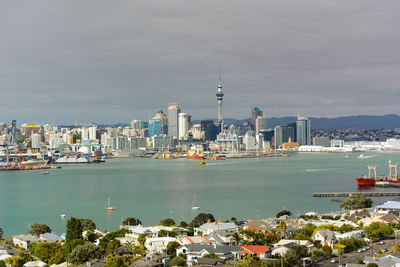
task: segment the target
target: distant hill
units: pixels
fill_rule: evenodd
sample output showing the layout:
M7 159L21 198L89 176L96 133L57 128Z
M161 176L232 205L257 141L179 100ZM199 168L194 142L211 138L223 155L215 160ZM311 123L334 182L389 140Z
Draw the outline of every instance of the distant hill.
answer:
M400 116L393 114L386 115L376 115L378 116L370 115L347 116L332 118L316 118L310 117L311 124L311 128L316 129L350 129L348 128L357 129L389 129L400 128ZM296 121L297 117L293 116L291 117L271 118L267 118L267 128L273 128L280 125L286 125ZM228 119L224 119L225 124L230 125L232 124L237 125L243 124L247 120L252 120L250 119L245 119L239 120L231 118L226 118Z

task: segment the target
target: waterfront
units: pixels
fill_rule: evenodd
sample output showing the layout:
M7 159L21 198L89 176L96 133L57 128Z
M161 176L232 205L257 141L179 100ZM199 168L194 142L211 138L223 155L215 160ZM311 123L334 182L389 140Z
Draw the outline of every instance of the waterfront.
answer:
M284 207L294 212L316 211L325 212L338 209L338 203L328 199L312 198L312 192L347 191L358 191L354 178L366 171L365 165L370 164L379 165L379 172L386 173L387 161L400 162L400 153L363 153L367 156L359 160L359 153L348 154L348 158L342 153L303 153L289 157L208 161L208 166L198 166L198 161L178 160L130 159L112 159L103 164L77 165L63 165L61 169L49 171L51 175L43 175L43 171L0 172L0 225L8 235L25 232L29 223L38 222L48 224L56 233L64 233L66 223L61 219L60 214L93 219L101 230L117 228L122 217L139 217L145 225L155 224L164 218L171 217L176 221L189 221L199 212L212 212L216 218L228 219L233 216L242 219L273 216ZM104 211L107 197L111 197L111 204L117 209L112 212ZM195 194L201 210L193 212L191 208ZM376 188L376 190L400 191L398 188Z

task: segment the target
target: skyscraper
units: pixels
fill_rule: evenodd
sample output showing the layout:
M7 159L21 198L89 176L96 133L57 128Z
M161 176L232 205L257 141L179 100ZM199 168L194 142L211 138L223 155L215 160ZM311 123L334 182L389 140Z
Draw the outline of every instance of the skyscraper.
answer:
M275 146L277 148L281 147L282 143L288 142L288 141L290 137L293 141L294 133L294 128L289 126L276 126L274 130L274 134Z
M266 116L259 116L256 118L255 131L257 136L260 132L260 130L264 130L267 129L266 120L267 119Z
M189 129L189 114L185 113L179 113L178 116L178 128L179 136L178 134L179 139L182 139L187 138Z
M218 123L220 127L220 131L222 132L224 127L222 126L224 125L222 111L222 103L224 94L222 90L221 79L221 71L219 71L219 84L217 88L217 94L216 92L218 107Z
M256 121L257 117L262 116L263 114L262 110L257 107L254 107L252 110L252 129L255 130L256 125Z
M168 136L176 138L178 138L178 115L180 112L180 105L176 103L171 103L169 104L168 105Z
M168 121L167 117L163 112L161 109L158 112L152 119L155 120L159 119L161 124L161 133L163 134L167 134L168 132Z
M311 133L310 120L307 118L298 116L298 118L296 124L296 130L297 136L296 141L301 145L311 145Z
M148 136L151 137L155 136L156 135L160 135L162 132L161 120L159 119L153 119L149 121L148 132Z

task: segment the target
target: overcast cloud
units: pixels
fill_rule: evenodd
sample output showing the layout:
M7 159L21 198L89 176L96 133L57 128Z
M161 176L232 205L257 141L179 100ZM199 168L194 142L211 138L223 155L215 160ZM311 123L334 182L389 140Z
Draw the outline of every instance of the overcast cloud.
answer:
M259 106L268 117L301 114L314 117L346 115L399 113L400 59L400 1L353 0L349 1L315 0L244 1L228 0L158 0L66 0L8 1L0 0L0 121L6 122L15 119L19 121L59 123L90 122L128 122L134 119L149 120L161 107L165 112L167 103L176 102L195 119L216 117L216 88L218 81L218 64L222 65L224 98L224 117L246 118L250 116L250 108Z

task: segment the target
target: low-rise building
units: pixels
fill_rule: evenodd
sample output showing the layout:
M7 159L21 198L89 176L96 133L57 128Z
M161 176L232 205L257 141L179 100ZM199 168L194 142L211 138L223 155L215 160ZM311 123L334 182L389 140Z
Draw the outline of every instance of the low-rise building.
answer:
M241 246L242 250L241 251L241 256L250 255L258 257L260 259L265 259L271 251L270 247L268 246L263 246L251 245L249 246Z
M214 221L216 222L209 222L204 224L197 228L195 228L195 232L203 232L201 233L206 234L210 235L216 232L223 232L232 233L237 232L238 226L234 223L233 222L225 223Z
M166 250L168 243L176 241L177 239L173 237L156 237L154 238L146 238L145 244L145 248L146 246L148 252L151 254L159 253L160 254L166 254Z
M205 255L209 254L213 254L217 255L221 259L226 260L230 260L239 259L241 251L240 247L234 246L225 246L213 244L214 245L201 245L190 244L179 247L176 251L177 256L181 253L186 254L187 258L187 264L191 266L195 262L200 258L201 258Z
M28 249L28 245L31 243L36 242L36 243L45 242L39 238L32 235L24 235L20 234L22 235L17 235L13 236L13 241L14 245L24 249Z

